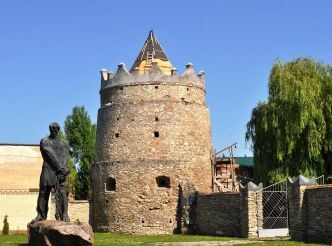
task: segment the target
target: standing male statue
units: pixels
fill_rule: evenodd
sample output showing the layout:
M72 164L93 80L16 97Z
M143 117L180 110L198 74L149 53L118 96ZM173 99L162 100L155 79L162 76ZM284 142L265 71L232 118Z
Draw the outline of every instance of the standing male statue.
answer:
M48 211L48 202L51 189L54 188L56 193L55 195L56 205L56 219L68 222L70 221L68 214L68 201L66 191L66 178L69 173L69 169L66 167L69 159L69 144L65 141L58 138L60 128L59 124L54 122L49 125L50 135L42 139L40 143L40 148L43 159L44 160L40 177L40 181L39 188L40 186L37 208L38 216L31 222L33 223L39 221L46 220Z

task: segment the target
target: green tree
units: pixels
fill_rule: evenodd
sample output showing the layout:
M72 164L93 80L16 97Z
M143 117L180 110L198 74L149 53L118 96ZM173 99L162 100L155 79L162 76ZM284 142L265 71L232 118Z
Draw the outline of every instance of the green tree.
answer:
M75 186L76 182L77 174L74 163L72 158L70 158L67 164L67 166L69 170L69 174L67 178L67 193L74 194L75 194ZM68 141L66 138L65 134L60 129L59 136L60 139Z
M322 174L332 174L332 168L332 70L330 65L325 65L308 58L301 58L282 64L279 60L274 64L269 78L268 91L268 100L264 102L259 102L257 106L253 109L250 121L247 124L246 141L251 142L254 155L254 173L256 181L267 183L272 183L290 176L296 176L300 174L307 176L316 176Z
M91 191L90 176L90 171L91 165L95 159L95 153L96 125L92 123L90 117L88 113L83 106L75 106L73 109L71 114L66 117L65 124L65 131L66 137L69 143L71 151L71 156L77 168L77 175L75 181L75 195L76 199L88 199Z
M4 217L3 223L3 227L2 234L4 235L8 235L9 233L9 228L8 217L6 214Z

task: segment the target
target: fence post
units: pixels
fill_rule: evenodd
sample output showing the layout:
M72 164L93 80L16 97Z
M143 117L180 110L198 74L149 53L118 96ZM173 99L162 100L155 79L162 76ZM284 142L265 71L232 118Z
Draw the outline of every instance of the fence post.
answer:
M240 185L241 199L241 236L243 237L254 238L258 237L258 230L262 228L263 223L262 218L263 220L262 197L262 183L258 186L251 182L249 182L245 187Z
M289 233L292 240L301 241L305 241L307 238L307 228L305 199L305 191L309 185L316 185L315 179L309 179L301 175L294 180L288 178L287 185L287 194L289 209Z

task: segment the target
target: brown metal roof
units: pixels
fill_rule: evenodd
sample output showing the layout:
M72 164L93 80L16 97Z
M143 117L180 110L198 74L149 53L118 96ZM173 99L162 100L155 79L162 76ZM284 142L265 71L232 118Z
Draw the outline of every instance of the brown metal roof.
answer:
M130 70L130 71L134 70L137 67L139 67L139 65L143 60L147 60L148 54L152 55L152 59L160 59L166 61L168 61L168 59L165 53L157 39L153 31L150 31L150 32L147 39L146 40L143 47L140 52Z

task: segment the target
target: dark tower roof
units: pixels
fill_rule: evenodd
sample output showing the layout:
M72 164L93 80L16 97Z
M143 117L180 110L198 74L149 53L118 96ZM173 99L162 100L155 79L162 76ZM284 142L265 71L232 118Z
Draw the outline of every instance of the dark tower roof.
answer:
M145 42L143 47L140 52L130 70L130 71L134 70L136 67L140 67L141 62L143 61L156 60L169 61L165 53L157 39L153 31L150 31L148 36Z

